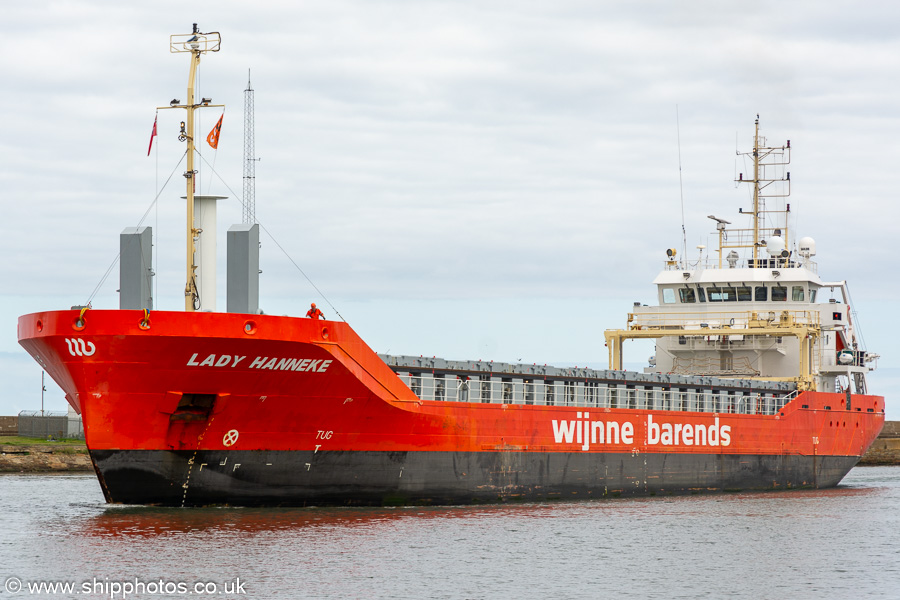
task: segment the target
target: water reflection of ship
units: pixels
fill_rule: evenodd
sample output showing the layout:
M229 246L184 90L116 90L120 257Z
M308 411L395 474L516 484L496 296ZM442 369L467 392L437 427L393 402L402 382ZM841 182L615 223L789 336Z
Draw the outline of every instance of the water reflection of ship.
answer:
M552 518L635 518L659 513L660 509L652 505L661 502L666 503L665 514L709 515L708 501L723 502L709 498L686 495L677 495L666 498L639 497L583 502L528 503L516 505L498 505L443 507L408 507L386 508L357 507L285 508L200 508L188 511L161 507L126 506L105 508L101 514L79 521L77 533L86 537L111 537L151 539L177 534L199 533L235 537L276 534L309 533L319 530L330 535L363 529L374 531L390 529L402 524L417 527L434 527L448 521L466 521L474 523L487 519L494 521L507 518L520 524L532 519L541 520ZM777 504L788 498L799 506L807 502L824 502L821 514L827 515L826 505L847 498L877 498L885 492L879 487L850 487L842 485L834 488L749 492L729 494L725 502L733 506L735 512L749 516L765 511L770 503Z
M324 508L315 509L295 508L200 508L190 511L153 507L128 506L104 509L102 513L83 521L80 528L85 535L105 537L110 536L121 536L143 538L153 538L177 533L218 532L236 535L318 528L337 528L361 526L371 526L393 521L414 515L418 518L433 518L439 515L420 512L410 512L400 509Z
M386 508L352 507L293 508L200 508L189 511L159 507L124 506L106 508L99 514L79 522L79 530L86 536L152 538L178 533L207 532L221 532L230 535L295 531L322 528L331 530L364 527L375 528L407 520L423 525L427 522L461 519L493 518L500 516L544 517L555 505L489 505L477 507L408 507Z

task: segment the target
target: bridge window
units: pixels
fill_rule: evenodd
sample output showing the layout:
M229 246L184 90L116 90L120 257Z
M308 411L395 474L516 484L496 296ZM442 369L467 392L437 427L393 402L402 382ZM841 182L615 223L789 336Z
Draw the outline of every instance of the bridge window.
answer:
M747 286L737 287L737 296L739 301L751 301L752 297L751 288Z
M706 302L706 298L704 289L703 288L698 286L697 288L697 292L699 299L700 302Z
M756 286L754 292L755 290L755 300L764 302L768 300L768 292L766 286Z
M737 301L737 294L734 287L724 287L720 288L716 287L711 287L707 290L710 303L711 302L732 301Z
M792 301L799 302L804 302L804 288L801 286L792 286Z
M694 289L688 288L679 288L679 294L681 303L696 303L696 298Z
M662 292L663 294L663 302L666 304L673 304L676 302L676 298L674 289L670 288L663 288Z
M816 289L810 289L809 295L810 299L809 302L811 303L815 303L816 299L817 291Z
M772 288L772 301L787 301L787 289L788 288L784 287L777 286Z

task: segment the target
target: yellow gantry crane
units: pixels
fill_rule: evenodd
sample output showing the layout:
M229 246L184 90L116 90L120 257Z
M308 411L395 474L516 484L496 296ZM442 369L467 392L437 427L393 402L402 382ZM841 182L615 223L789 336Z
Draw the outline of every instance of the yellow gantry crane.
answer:
M758 377L757 379L773 381L795 381L799 390L814 390L815 386L812 371L812 353L817 339L822 331L818 322L801 323L788 311L784 311L775 319L764 319L756 312L751 312L745 326L736 328L730 325L726 325L689 327L683 325L645 324L635 324L634 313L629 313L628 322L633 323L628 329L606 330L604 334L609 353L609 369L621 370L623 362L623 342L629 339L656 339L666 337L682 336L689 337L728 336L770 337L792 336L798 339L800 347L799 352L800 372L797 378L771 377Z

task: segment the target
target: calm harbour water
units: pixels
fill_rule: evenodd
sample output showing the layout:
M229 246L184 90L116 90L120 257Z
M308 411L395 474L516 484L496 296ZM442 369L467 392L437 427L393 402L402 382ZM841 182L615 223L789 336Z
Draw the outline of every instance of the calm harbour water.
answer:
M467 507L367 509L169 509L105 506L94 475L63 476L0 475L0 507L4 523L0 549L0 597L83 598L588 598L897 598L900 594L900 467L857 467L837 489L828 490ZM73 582L78 593L29 593L28 586L46 582ZM189 587L184 593L147 593L180 585ZM146 585L142 593L127 593L126 583ZM13 595L8 587L21 580L24 589Z

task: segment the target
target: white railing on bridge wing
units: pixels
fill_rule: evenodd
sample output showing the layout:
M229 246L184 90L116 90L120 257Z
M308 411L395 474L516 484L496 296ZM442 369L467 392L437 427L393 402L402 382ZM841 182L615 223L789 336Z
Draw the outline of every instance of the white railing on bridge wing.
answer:
M793 324L816 326L820 324L820 312L812 310L769 310L747 311L708 311L700 312L667 310L661 307L635 307L629 324L631 328L640 327L665 327L701 330L707 328L720 330L725 328L738 329L745 329L751 326L773 326ZM714 335L727 335L727 333L717 331Z
M683 259L673 260L667 259L663 261L665 271L703 270L720 268L718 255L712 253L697 259ZM813 273L818 273L818 263L810 259L774 259L761 255L757 260L757 268L781 269L804 268ZM746 268L752 264L750 258L741 258L735 265L739 268ZM729 263L724 257L727 253L723 257L721 269L729 269Z
M669 390L660 388L615 386L591 382L501 380L497 378L465 379L455 375L412 375L400 373L400 379L422 400L456 402L564 406L591 408L620 408L644 410L664 410L696 412L774 415L797 395L796 391L786 395L781 392L751 393L705 390Z

